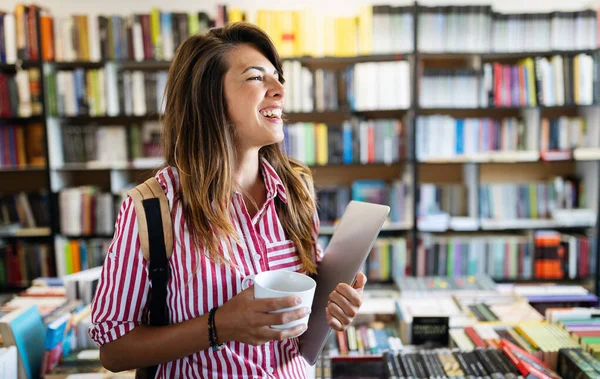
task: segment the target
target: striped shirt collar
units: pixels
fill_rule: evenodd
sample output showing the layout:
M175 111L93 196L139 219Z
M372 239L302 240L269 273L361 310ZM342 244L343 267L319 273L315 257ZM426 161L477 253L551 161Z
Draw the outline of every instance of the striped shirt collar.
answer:
M273 198L278 195L283 202L287 204L287 195L285 187L281 179L275 170L265 157L261 157L263 179L264 181L267 193L267 198Z

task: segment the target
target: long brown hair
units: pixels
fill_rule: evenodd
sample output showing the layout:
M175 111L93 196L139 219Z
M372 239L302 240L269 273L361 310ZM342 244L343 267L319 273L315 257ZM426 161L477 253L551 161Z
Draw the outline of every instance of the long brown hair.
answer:
M170 67L165 94L166 99L163 123L165 164L178 168L180 180L180 188L186 222L193 239L207 248L209 257L216 262L224 262L224 257L220 249L221 237L238 237L230 215L235 159L234 127L228 118L224 89L224 77L228 69L227 53L241 44L251 44L264 54L277 70L280 83L284 83L281 60L271 40L261 29L249 23L239 22L225 25L190 37L180 45ZM313 232L314 201L304 179L312 183L311 173L306 166L288 157L283 153L279 144L264 146L259 152L273 167L280 177L286 189L287 203L277 198L275 205L281 222L287 236L295 245L305 271L312 274L316 271L313 259L315 239Z

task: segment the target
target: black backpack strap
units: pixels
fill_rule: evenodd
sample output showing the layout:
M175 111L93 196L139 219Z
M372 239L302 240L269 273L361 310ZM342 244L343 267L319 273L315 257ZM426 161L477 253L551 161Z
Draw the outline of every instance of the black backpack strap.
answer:
M153 326L163 326L169 324L168 310L166 302L167 290L170 274L168 262L173 250L173 236L171 216L167 200L164 192L155 178L151 178L128 192L128 194L134 201L140 241L144 257L148 263L149 279L151 283L151 289L146 312L143 322ZM158 365L137 370L136 378L155 378Z

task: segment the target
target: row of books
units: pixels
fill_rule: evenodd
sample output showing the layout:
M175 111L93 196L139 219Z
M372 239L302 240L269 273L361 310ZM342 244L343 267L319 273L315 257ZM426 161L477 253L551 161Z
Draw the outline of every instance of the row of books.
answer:
M97 267L102 266L108 250L111 239L106 238L82 239L68 239L60 236L55 239L56 271L59 277L76 273Z
M550 57L536 57L521 59L518 64L487 63L483 64L483 90L482 107L521 107L579 105L589 105L598 103L600 92L598 76L598 61L591 54L579 54L572 56L554 55Z
M408 109L411 105L411 80L410 65L408 61L404 60L389 62L378 62L358 63L348 68L347 93L348 101L351 109L358 111L397 109Z
M479 72L468 68L456 69L425 68L420 81L419 104L422 108L475 108L479 107L479 91L480 87Z
M144 116L148 114L164 113L164 94L167 78L167 71L154 72L119 70L115 64L107 63L104 68L85 70L81 68L48 73L45 79L48 84L47 98L50 116L107 116L127 115Z
M171 60L178 46L189 36L226 23L245 20L257 25L267 32L283 57L296 57L305 55L320 56L397 53L413 51L413 7L373 6L362 6L358 14L342 17L326 16L307 7L296 11L263 9L245 11L225 5L217 5L216 15L213 19L205 12L174 12L154 7L147 13L138 13L127 15L97 15L76 14L69 16L55 16L45 13L41 17L42 43L42 56L44 60L64 61L113 59L120 60ZM12 36L14 28L9 23L7 33ZM344 38L351 34L356 38Z
M440 160L464 156L465 157L490 156L494 153L501 153L537 150L535 141L528 137L534 133L529 129L535 127L531 125L526 125L524 120L514 117L509 117L500 119L482 118L456 118L446 115L435 115L431 116L418 116L416 120L416 156L419 161Z
M423 235L417 253L416 274L420 276L442 275L453 276L464 276L480 274L486 274L496 280L554 280L569 279L573 280L589 278L595 270L596 257L593 256L594 241L591 236L575 234L563 234L556 231L538 231L532 236L515 234L511 235L453 235L447 236Z
M348 186L337 186L333 187L323 186L317 186L317 192L319 200L319 206L318 210L320 219L322 225L334 225L340 220L346 207L350 200L363 201L386 205L390 206L391 209L388 218L388 222L402 224L411 220L410 199L409 185L405 181L399 180L395 180L392 182L387 182L383 180L355 180Z
M596 148L600 147L600 129L591 123L580 117L572 117L563 116L556 118L542 118L541 125L540 151L552 151L554 150L565 151L577 148Z
M26 228L48 227L50 224L50 216L48 207L49 203L49 197L46 190L41 190L37 192L21 192L11 195L8 194L0 195L0 231L5 230L9 235L11 230L16 230Z
M312 71L305 67L297 60L287 60L282 63L285 78L286 100L284 106L286 112L314 112L335 111L341 108L349 108L356 111L387 110L408 109L411 103L410 84L410 63L404 59L390 62L379 62L357 63L342 70L329 70L318 68Z
M50 132L50 140L61 148L51 148L51 160L53 167L69 167L69 163L84 164L89 167L111 167L115 168L126 167L131 164L137 167L146 167L155 165L157 160L162 158L162 151L160 139L161 127L160 123L155 121L149 121L142 123L135 123L127 126L119 125L103 125L89 124L84 127L65 123L59 127L60 134L54 132L52 128Z
M536 51L593 49L598 46L597 12L592 9L572 12L520 13L503 14L492 10L492 6L449 6L418 7L419 20L418 41L419 50L426 52L527 52Z
M327 125L323 123L299 123L284 125L284 132L285 136L283 146L288 155L309 165L344 164L360 163L365 164L398 162L405 154L405 127L400 120L390 119L380 119L378 120L356 120L346 121L341 125Z
M600 358L600 350L597 346L600 338L600 323L597 322L599 313L598 308L570 307L568 308L555 308L546 310L545 314L548 321L559 325L570 335L572 339L581 345L584 353L590 354L596 358ZM594 369L598 370L597 365Z
M113 200L113 194L103 192L100 188L92 186L80 186L82 187L63 188L58 195L58 203L60 211L60 232L65 236L75 237L86 235L96 235L105 236L112 235L114 228L116 206Z
M571 209L584 208L585 190L581 181L575 178L561 178L557 177L555 181L545 181L525 183L495 183L483 184L479 186L479 214L481 218L488 219L542 219L551 218L556 209Z
M459 184L442 184L422 183L419 187L419 202L418 215L422 216L439 214L440 212L444 212L451 216L463 216L469 214L468 189L465 185Z
M90 303L88 294L95 292L100 270L89 270L84 272L59 278L37 277L29 288L18 293L0 307L0 328L5 345L16 347L19 359L14 362L18 364L18 377L53 377L54 373L64 371L63 365L77 365L78 361L72 355L79 356L84 361L94 357L98 360L99 350L86 331L91 325Z
M351 325L344 331L338 331L334 333L335 342L330 344L328 353L334 356L348 356L353 357L358 356L381 355L391 350L396 352L402 348L402 344L395 328L391 327L386 327L386 325L380 322L373 322L369 324L355 325Z
M15 74L8 74L0 73L0 117L23 117L38 116L42 114L43 108L41 96L40 79L40 71L37 67L28 69L20 70Z
M40 7L35 5L26 5L22 3L17 3L14 8L14 12L2 12L0 15L0 36L4 37L0 39L0 63L5 63L14 64L18 60L39 60L40 42L37 37L38 23L38 17L40 13Z
M342 56L409 52L413 50L414 8L385 5L363 6L354 14L343 16L330 16L306 7L298 10L243 9L217 4L216 15L212 18L204 11L191 13L169 11L153 7L149 12L126 15L87 15L55 16L41 11L40 24L42 41L37 41L35 33L38 27L34 14L40 13L39 8L18 4L14 13L6 13L3 29L8 41L0 50L4 52L4 60L10 63L15 61L19 49L19 56L37 58L35 50L40 44L44 60L92 60L109 59L146 60L170 60L181 42L191 35L230 22L246 20L259 26L269 34L282 57L313 56ZM456 6L428 7L420 6L416 9L419 19L419 49L429 52L449 52L523 51L592 49L598 46L597 16L594 10L537 14L503 14L493 11L491 6Z
M44 136L44 128L42 124L38 123L31 123L26 125L8 124L0 123L0 168L15 168L27 166L45 166L46 162Z
M21 287L29 285L32 280L41 276L55 276L54 258L52 255L50 245L41 243L27 243L20 241L10 243L6 241L0 240L0 288Z

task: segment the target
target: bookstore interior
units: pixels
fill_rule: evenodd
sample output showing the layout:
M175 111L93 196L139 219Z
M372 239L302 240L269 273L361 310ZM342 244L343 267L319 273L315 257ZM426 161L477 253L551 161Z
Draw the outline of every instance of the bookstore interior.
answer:
M323 13L319 4L303 1L248 5L177 1L81 2L40 1L36 3L0 2L0 378L134 378L135 370L113 373L102 367L98 346L90 336L92 302L115 230L115 221L129 190L154 175L163 162L161 125L169 68L179 45L191 35L241 20L258 26L268 34L280 55L285 79L283 153L306 164L313 173L320 223L318 242L325 251L348 204L353 200L388 205L391 210L361 269L368 279L360 312L345 331L332 331L315 365L306 365L308 378L600 378L600 244L600 1L562 1L488 2L378 3L333 1L341 10Z

